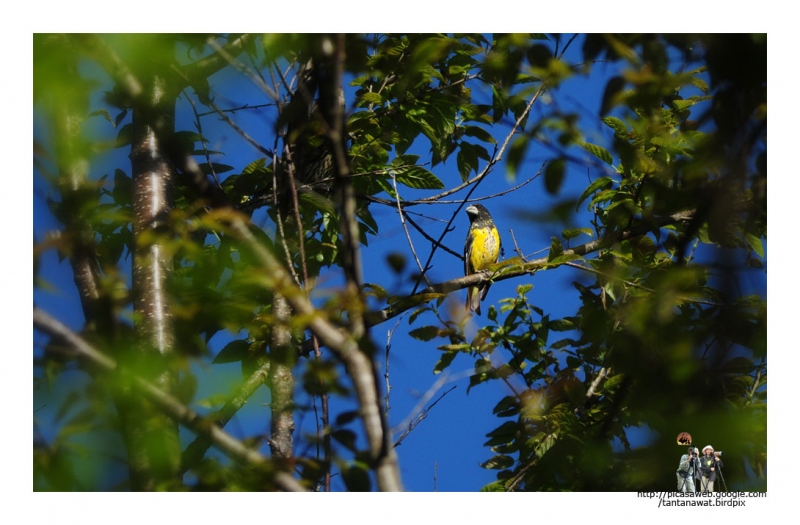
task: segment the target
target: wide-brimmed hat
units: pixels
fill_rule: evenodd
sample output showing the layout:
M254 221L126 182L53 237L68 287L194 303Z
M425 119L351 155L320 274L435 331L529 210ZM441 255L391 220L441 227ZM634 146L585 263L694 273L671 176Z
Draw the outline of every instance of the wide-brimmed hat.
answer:
M706 449L711 449L712 452L714 452L714 448L710 445L706 445L702 450L703 454L704 453Z

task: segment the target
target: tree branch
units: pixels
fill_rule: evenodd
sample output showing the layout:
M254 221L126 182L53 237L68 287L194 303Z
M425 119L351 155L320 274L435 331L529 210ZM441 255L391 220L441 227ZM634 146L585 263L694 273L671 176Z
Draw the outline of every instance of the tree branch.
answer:
M395 304L377 312L370 312L367 316L367 325L372 326L389 320L414 307L446 294L471 286L475 286L488 281L495 282L531 274L537 271L548 268L549 264L547 256L527 262L516 258L507 260L493 266L495 273L488 270L461 277L427 287L421 291L400 299ZM602 239L594 240L571 249L564 250L564 255L576 254L581 256L594 252L618 242L643 235L653 230L652 224L643 224L624 231L610 235ZM661 227L680 222L693 220L694 211L690 210L671 215L658 221L658 226ZM306 340L303 346L304 352L308 352Z
M350 336L355 344L352 351L339 354L343 360L350 376L354 382L359 400L368 439L371 459L375 462L376 477L381 491L402 491L398 464L386 418L381 409L379 390L379 374L373 359L374 345L370 338L363 318L365 301L362 292L362 273L359 230L356 214L356 197L352 182L349 177L350 169L346 151L346 141L344 105L340 100L343 92L342 82L345 62L345 34L322 37L321 44L327 82L320 82L321 107L327 126L326 134L332 149L336 178L336 184L340 198L340 224L343 236L342 265L347 282L347 295L349 300L348 317L350 324Z
M269 250L262 246L249 229L243 217L238 214L230 213L221 218L226 219L231 235L241 241L263 265L262 282L264 287L285 296L297 316L306 319L308 328L316 335L322 345L327 346L343 363L355 387L365 430L370 446L370 452L376 460L381 457L382 441L384 437L382 417L379 407L378 390L372 362L350 333L342 331L318 311L306 295L293 281L288 272ZM401 486L383 481L386 490L400 490ZM384 461L391 461L391 468L397 468L396 457Z
M219 410L207 416L206 419L212 421L222 429L238 411L265 381L269 375L270 364L268 360L246 380ZM194 441L187 446L182 455L182 468L181 473L185 473L196 465L202 459L209 447L213 444L213 440L205 434L198 434Z
M183 404L174 397L157 386L137 376L128 375L133 379L132 383L137 390L166 414L199 435L203 435L212 440L218 448L237 461L257 466L269 467L269 460L256 451L248 448L241 442ZM125 371L118 371L116 362L95 348L71 330L42 310L34 307L33 312L34 326L53 337L56 337L68 344L83 357L106 372L118 372L129 374ZM290 491L306 491L292 476L283 472L273 472L271 480L283 490Z

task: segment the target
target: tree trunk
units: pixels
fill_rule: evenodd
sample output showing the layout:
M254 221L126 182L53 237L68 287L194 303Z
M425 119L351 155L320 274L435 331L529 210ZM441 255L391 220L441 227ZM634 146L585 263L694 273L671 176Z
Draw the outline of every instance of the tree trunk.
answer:
M295 352L291 345L291 334L289 322L291 317L291 308L284 297L276 293L273 300L273 311L276 321L273 327L270 360L269 384L271 395L271 410L272 414L270 446L273 458L277 460L291 458L293 454L293 432L295 427L293 417L293 393L294 383L292 373Z
M142 98L148 104L135 107L133 113L133 140L131 154L133 189L133 231L134 247L132 277L135 324L136 350L129 363L166 392L173 392L176 379L164 362L174 351L175 342L173 325L166 287L168 277L172 269L171 257L165 248L163 235L169 231L167 223L172 204L173 173L163 144L164 138L174 134L174 100L170 98L163 78L155 76L149 79L148 96ZM155 490L179 473L181 455L177 423L141 400L131 397L128 404L130 409L123 419L131 462L132 486L133 490Z

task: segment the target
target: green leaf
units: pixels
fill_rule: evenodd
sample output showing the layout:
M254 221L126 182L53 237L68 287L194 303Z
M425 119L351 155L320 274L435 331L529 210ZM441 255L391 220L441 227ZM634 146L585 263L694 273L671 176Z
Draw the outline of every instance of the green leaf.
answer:
M527 135L523 135L516 138L509 149L509 152L507 160L507 176L511 178L515 177L519 169L519 166L527 150L529 143L529 139Z
M371 484L367 468L357 465L353 465L341 470L342 477L348 490L352 492L368 492L371 488Z
M336 430L331 433L331 437L341 444L346 448L351 451L356 452L356 442L357 438L355 433L349 430L341 429L340 430Z
M559 190L563 182L565 171L566 163L564 159L560 158L552 161L547 165L545 172L545 185L546 189L551 195L555 195Z
M439 336L439 328L435 326L428 326L424 326L413 330L409 332L409 335L414 338L423 341L429 341Z
M229 165L216 163L199 163L198 166L204 174L212 174L212 166L215 174L219 174L231 171L235 168Z
M361 94L359 98L364 102L368 104L372 104L381 105L384 103L384 98L380 93L374 92L368 92Z
M319 211L319 212L333 215L337 213L337 205L331 200L321 194L314 191L307 192L299 193L299 201L303 203L309 204Z
M601 121L609 127L614 130L615 136L622 138L627 138L628 132L626 125L618 118L609 116L601 119Z
M406 266L407 261L405 255L396 251L391 253L387 254L386 258L387 262L394 273L398 275L402 273Z
M514 465L514 460L512 457L505 455L497 455L483 463L479 465L483 468L493 470L500 470L504 469L509 468Z
M514 415L519 412L519 404L515 396L505 396L501 401L496 404L493 410L493 414L497 414L499 418L500 417L508 417Z
M584 149L607 164L612 165L613 160L611 154L605 149L597 145L588 142L584 142L579 145Z
M618 76L610 79L607 84L604 92L600 111L600 115L605 115L614 107L620 103L620 93L624 88L626 83L624 77Z
M393 169L397 182L406 186L419 190L439 190L444 189L444 183L435 175L429 171L419 166L404 166Z
M109 113L106 109L102 109L91 112L86 118L100 115L98 116L103 116L107 121L113 125L114 125L114 122L111 117Z
M599 190L608 188L612 186L614 182L612 178L608 176L604 176L597 179L590 184L582 194L578 201L578 204L582 203L584 200Z
M448 368L459 352L444 352L434 368L434 374L438 374Z
M577 237L582 234L588 235L589 237L593 237L593 230L590 228L572 228L570 229L566 229L562 231L562 236L565 240L569 240Z
M709 90L708 84L702 79L695 76L693 76L690 81L691 84L701 90L704 94L708 94Z
M621 385L625 378L625 375L620 373L612 376L603 383L602 388L604 391L611 392Z
M426 305L419 308L414 311L409 317L408 324L411 325L415 321L418 316L428 311L433 311L430 307Z
M748 358L739 356L731 359L724 363L721 368L721 371L725 373L736 374L749 374L753 372L755 367L754 363Z
M557 433L552 433L554 434L547 435L534 449L536 456L540 458L556 443L557 439Z
M480 489L480 492L506 492L506 486L504 481L496 481L486 485Z
M464 131L465 135L470 136L491 144L495 144L496 142L495 138L486 130L478 126L465 126Z
M498 87L493 84L492 87L492 98L493 120L494 124L498 122L507 114L508 109L506 96Z
M577 260L583 260L583 257L577 254L573 253L563 254L553 258L553 259L548 261L548 265L555 266Z
M245 340L236 340L227 344L216 356L213 361L214 364L229 363L241 361L247 357L249 352L250 343Z
M409 154L401 154L403 155L398 155L391 161L389 165L393 167L401 167L410 165L412 166L416 164L420 157L419 155Z
M125 109L119 113L115 118L114 126L119 128L120 123L126 118L128 113L128 109Z
M259 158L249 164L242 170L241 174L248 174L253 173L265 167L266 163L266 158Z
M387 299L389 296L388 292L384 288L377 284L373 283L364 283L363 286L365 295L369 297L374 297L383 300Z
M507 421L495 429L486 434L487 437L511 436L515 436L517 434L519 427L518 423L514 421Z
M476 151L470 143L462 142L459 146L459 151L457 155L457 162L458 168L462 181L468 180L469 174L473 171L477 173L478 169L478 156Z
M469 352L471 347L468 343L455 343L453 344L449 344L441 345L437 347L438 350L442 350L447 352L451 352L455 351L460 352Z
M576 328L575 322L571 319L566 318L562 319L558 319L550 321L549 326L550 330L561 332L572 330Z
M130 145L132 143L133 135L133 125L130 123L121 127L118 132L115 143L115 148L118 148Z
M359 417L359 411L347 411L337 415L335 422L335 426L343 426Z
M749 246L758 254L760 258L764 259L764 251L763 244L761 239L749 233L745 233L745 238Z
M548 254L547 261L549 263L555 259L563 254L563 247L559 239L555 237L552 237L551 246Z

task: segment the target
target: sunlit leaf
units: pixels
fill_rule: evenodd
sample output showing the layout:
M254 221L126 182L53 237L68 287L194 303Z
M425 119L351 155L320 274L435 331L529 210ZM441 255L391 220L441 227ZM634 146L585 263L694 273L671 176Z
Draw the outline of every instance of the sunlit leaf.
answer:
M597 145L585 142L580 144L582 148L601 160L607 164L611 165L613 160L611 154L605 149Z

